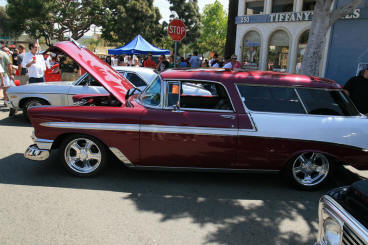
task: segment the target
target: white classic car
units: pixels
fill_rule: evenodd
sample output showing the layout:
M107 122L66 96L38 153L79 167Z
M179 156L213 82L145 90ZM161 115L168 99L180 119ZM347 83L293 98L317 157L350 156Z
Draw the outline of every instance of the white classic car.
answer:
M37 83L14 87L9 88L8 95L10 100L8 105L11 109L22 110L26 118L27 116L27 111L31 106L48 105L53 105L64 106L73 104L73 96L77 94L103 94L108 93L96 80L87 73L86 73L77 80L73 82L55 82ZM158 75L156 71L150 68L134 67L121 66L117 67L114 67L122 76L126 78L136 87L141 90L142 90L155 79Z

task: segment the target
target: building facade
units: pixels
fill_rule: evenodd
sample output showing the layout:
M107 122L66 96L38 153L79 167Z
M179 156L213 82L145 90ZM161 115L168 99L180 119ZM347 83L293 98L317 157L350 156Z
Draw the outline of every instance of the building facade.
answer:
M310 27L312 22L315 0L239 0L238 17L236 18L237 30L236 49L235 51L242 63L244 68L251 70L255 69L294 73L299 73L302 60L308 40ZM327 43L323 55L322 64L320 70L320 76L330 78L342 84L349 78L355 74L359 64L368 63L368 0L363 0L363 2L353 13L338 21L332 26L327 34ZM350 0L337 0L334 4L335 9Z

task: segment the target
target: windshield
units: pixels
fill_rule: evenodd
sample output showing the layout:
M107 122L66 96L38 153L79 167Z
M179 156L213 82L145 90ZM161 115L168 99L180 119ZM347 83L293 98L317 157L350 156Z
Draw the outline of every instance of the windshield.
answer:
M157 76L155 80L142 92L139 98L141 102L147 105L155 106L159 106L161 101L161 80L160 76Z

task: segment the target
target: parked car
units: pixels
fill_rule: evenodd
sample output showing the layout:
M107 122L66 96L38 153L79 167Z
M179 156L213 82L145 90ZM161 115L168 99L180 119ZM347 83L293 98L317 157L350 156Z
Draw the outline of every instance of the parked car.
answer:
M319 206L319 227L318 242L314 245L325 245L329 244L334 245L368 245L368 180L363 180L354 183L350 186L337 188L331 191L320 199Z
M368 121L366 116L360 114L350 100L343 92L341 86L330 80L299 75L260 71L249 72L227 71L223 69L171 70L162 73L139 95L133 93L134 87L107 64L101 61L89 51L70 42L57 43L56 48L62 50L76 60L81 56L80 65L109 91L105 96L91 97L82 106L66 107L34 107L29 110L30 119L35 130L34 143L26 150L25 157L34 160L44 160L48 158L50 151L59 148L60 160L70 173L80 176L88 176L96 174L107 164L107 158L110 152L119 159L128 167L138 169L161 169L239 171L249 170L282 171L295 186L307 190L316 188L325 183L333 172L334 164L350 164L358 169L368 169ZM207 90L207 95L183 93L184 86L193 86L201 90Z
M27 112L30 107L40 105L72 105L73 101L72 96L78 94L101 94L108 93L103 86L87 73L84 73L77 81L73 81L38 83L30 84L22 86L12 87L8 89L8 95L10 99L9 106L17 110L22 110L25 116L27 116ZM158 74L153 70L148 68L132 67L120 66L115 68L119 73L126 78L136 87L142 90L151 82L153 81Z

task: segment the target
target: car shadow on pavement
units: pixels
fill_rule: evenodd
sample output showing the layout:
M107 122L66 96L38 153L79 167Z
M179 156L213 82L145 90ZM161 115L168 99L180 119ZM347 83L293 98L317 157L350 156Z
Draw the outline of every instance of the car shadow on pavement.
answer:
M233 244L291 244L295 245L304 244L311 244L315 243L318 227L318 200L326 191L334 187L351 183L342 182L339 175L347 176L346 169L339 169L337 177L328 185L321 190L310 192L303 192L294 189L284 182L279 174L260 174L256 173L248 174L174 172L135 171L124 168L120 163L113 161L99 176L90 178L81 178L70 176L57 161L57 152L53 152L48 160L41 162L35 162L24 159L22 154L14 154L0 160L0 183L7 184L53 187L110 191L122 193L122 200L132 202L138 211L159 214L162 222L189 218L191 222L201 227L212 227L202 243L206 244L211 243L228 245ZM356 175L350 172L351 176L358 179ZM301 236L306 230L308 236ZM354 181L350 177L348 181Z
M32 127L31 123L26 119L25 118L22 114L23 113L19 113L11 117L7 117L0 120L0 126L7 126L24 127ZM0 111L6 110L9 111L9 109L1 109L1 107L0 106Z

